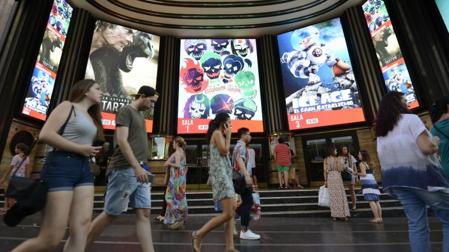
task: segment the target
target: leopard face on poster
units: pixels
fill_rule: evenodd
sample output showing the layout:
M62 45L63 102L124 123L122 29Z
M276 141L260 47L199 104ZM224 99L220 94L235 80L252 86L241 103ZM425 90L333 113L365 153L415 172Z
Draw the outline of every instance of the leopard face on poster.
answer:
M233 132L237 131L239 127L247 127L253 132L263 132L262 113L256 45L256 39L183 39L181 43L179 79L178 124L178 133L187 134L206 133L209 121L214 118L217 113L224 112L231 116Z
M150 86L156 89L156 83L158 64L158 60L160 37L155 35L133 29L123 26L102 21L97 21L93 36L89 58L86 70L85 78L92 79L99 83L103 92L102 101L102 121L104 129L115 129L115 116L119 109L132 101L132 95L137 93L138 89L144 85ZM153 112L149 111L145 113L147 132L152 132L152 126Z

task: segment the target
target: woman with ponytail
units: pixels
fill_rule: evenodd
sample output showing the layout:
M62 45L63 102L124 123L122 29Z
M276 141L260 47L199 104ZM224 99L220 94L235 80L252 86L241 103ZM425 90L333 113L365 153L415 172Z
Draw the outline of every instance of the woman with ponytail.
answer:
M437 100L432 106L431 113L431 117L433 125L431 132L433 136L437 136L440 140L438 149L441 160L441 164L445 175L449 181L449 96L444 96Z
M200 251L201 243L202 240L209 232L225 223L225 231L226 251L235 251L233 238L234 224L234 214L236 205L234 189L232 179L232 166L229 158L231 135L231 122L229 114L225 113L219 113L209 124L208 134L208 139L210 143L210 168L209 173L211 180L214 200L221 202L222 213L208 221L205 225L198 230L192 233L192 245L195 252Z

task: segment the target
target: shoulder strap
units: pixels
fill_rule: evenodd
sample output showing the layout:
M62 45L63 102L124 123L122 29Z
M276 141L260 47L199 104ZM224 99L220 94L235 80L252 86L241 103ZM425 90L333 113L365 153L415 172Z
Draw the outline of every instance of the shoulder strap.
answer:
M59 130L58 133L59 135L63 135L65 129L67 124L69 121L73 112L74 112L74 105L72 104L70 112L66 120Z
M438 128L435 124L434 127L439 133L440 133L447 139L449 140L449 136L440 129L439 130L439 126Z
M11 175L14 176L15 176L18 170L22 165L24 162L28 157L25 155L21 162L19 164L16 168L13 174Z

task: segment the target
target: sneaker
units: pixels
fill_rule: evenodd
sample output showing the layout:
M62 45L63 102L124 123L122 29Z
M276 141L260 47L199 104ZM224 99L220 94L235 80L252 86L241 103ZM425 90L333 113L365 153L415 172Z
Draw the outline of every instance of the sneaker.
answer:
M262 237L259 235L254 233L250 230L249 229L245 232L241 231L240 234L240 239L247 240L258 240Z

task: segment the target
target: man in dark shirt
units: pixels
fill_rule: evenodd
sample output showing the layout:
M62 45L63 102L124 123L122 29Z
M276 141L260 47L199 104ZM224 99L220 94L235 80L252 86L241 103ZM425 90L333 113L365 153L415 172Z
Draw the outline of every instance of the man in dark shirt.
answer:
M88 243L93 242L106 226L125 211L129 202L136 211L137 218L136 222L137 230L137 235L143 251L154 251L151 233L150 219L151 199L150 185L148 179L148 172L142 168L142 161L144 165L148 158L148 140L145 125L145 121L142 112L153 108L158 98L158 93L152 88L148 86L142 86L139 90L135 100L130 104L121 108L117 115L116 122L117 128L114 136L117 145L108 168L109 177L104 210L92 223L88 237Z

